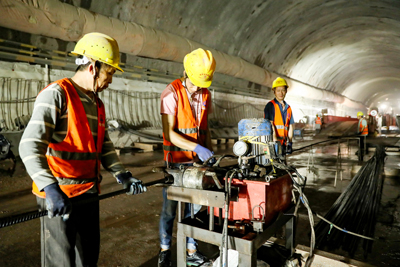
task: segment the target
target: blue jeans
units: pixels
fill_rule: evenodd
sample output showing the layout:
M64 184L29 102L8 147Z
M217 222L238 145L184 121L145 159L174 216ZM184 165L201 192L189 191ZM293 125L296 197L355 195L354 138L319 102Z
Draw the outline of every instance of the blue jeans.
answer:
M163 204L161 213L160 218L159 229L160 243L161 249L170 249L172 238L173 226L176 215L177 206L179 205L177 201L167 199L167 195L166 188L163 188ZM197 244L193 238L187 237L187 249L194 250L197 248ZM191 217L191 207L190 203L185 203L184 218ZM197 204L193 204L194 208L194 214L197 214L200 210L202 206Z

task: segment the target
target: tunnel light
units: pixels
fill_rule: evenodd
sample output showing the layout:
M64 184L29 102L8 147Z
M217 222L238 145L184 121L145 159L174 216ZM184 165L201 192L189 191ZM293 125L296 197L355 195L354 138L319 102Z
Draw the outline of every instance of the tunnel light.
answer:
M382 109L386 109L388 107L384 104L383 104L379 107Z

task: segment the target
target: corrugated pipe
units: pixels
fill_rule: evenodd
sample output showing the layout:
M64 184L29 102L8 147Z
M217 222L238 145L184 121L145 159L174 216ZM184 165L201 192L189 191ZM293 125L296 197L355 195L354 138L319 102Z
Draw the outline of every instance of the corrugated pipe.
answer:
M100 32L110 35L118 41L121 52L141 56L178 62L182 62L185 55L191 51L200 47L211 50L217 62L217 72L246 80L269 87L277 75L237 57L231 56L180 36L149 28L130 22L126 22L94 13L84 9L63 3L58 0L2 0L0 4L0 26L24 32L52 37L67 41L77 41L85 34L91 32ZM301 88L291 86L293 93L300 94L309 98L338 103L344 103L346 98L338 94L302 84ZM307 88L307 94L304 93L302 88ZM361 106L358 102L355 106ZM288 79L289 83L294 82Z

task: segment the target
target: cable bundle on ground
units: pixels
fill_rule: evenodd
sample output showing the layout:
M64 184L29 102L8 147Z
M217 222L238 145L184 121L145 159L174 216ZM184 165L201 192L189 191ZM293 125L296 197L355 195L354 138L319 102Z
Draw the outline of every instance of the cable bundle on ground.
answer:
M374 235L376 220L380 205L383 184L383 180L382 176L385 154L384 148L377 145L375 155L359 170L343 193L339 197L324 217L327 220L343 229L342 231L335 228L331 225L322 220L315 226L316 240L316 245L320 248L327 247L330 249L336 249L340 248L348 252L351 257L354 256L360 242L363 241L364 258L371 252L373 240L364 239L355 235L346 233L347 231L372 238Z

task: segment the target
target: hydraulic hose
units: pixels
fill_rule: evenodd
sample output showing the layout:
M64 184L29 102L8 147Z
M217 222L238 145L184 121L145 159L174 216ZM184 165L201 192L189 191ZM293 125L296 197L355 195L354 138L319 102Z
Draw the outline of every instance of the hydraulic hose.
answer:
M34 210L36 211L32 211L12 216L3 218L0 219L0 228L2 228L13 225L31 220L45 216L49 213L48 212L47 210L42 211L38 211ZM126 193L129 189L130 188L126 189L123 189L112 192L106 194L100 195L97 197L89 199L84 201L76 202L75 206L76 205L80 205L91 202L108 198ZM153 186L157 184L161 183L165 181L164 177L163 179L156 180L148 183L143 184L147 187Z
M299 151L316 145L324 143L328 143L336 141L338 139L344 139L354 137L359 137L359 135L350 135L348 136L344 136L334 137L330 139L321 141L308 145L295 149L293 149L293 152Z

